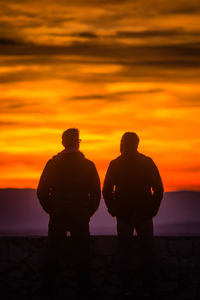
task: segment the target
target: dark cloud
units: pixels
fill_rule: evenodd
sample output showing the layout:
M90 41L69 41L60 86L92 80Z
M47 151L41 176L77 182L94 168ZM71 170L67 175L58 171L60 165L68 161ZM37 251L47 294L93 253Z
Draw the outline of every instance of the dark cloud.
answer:
M8 83L14 81L33 80L37 81L45 78L49 78L49 72L42 69L43 65L49 66L54 71L50 78L59 78L63 80L77 80L80 82L107 82L120 80L122 81L128 78L144 80L152 78L160 80L164 78L168 80L174 80L168 72L176 69L176 79L180 78L189 80L193 78L199 77L200 61L200 43L187 43L172 45L157 45L153 46L147 45L125 45L119 42L113 43L108 43L98 42L93 39L89 39L88 42L75 42L68 46L41 45L37 45L33 43L18 42L10 40L3 39L3 43L0 49L2 65L14 66L21 65L27 66L27 69L6 73L1 74L0 83ZM93 74L93 72L88 73L70 72L73 68L73 64L112 65L121 66L121 69L107 74L101 74L101 72ZM32 65L37 65L41 68L37 70L28 69ZM184 68L188 72L183 72Z
M0 45L3 46L12 46L21 45L21 42L17 40L6 38L0 38Z
M69 17L65 16L59 16L61 17L55 16L53 16L55 17L51 17L51 22L58 25L66 22L75 21L76 19L76 18L72 16L67 16Z
M14 126L18 123L14 122L6 122L0 121L0 127L13 126Z
M195 15L200 13L200 4L198 3L196 3L196 5L191 6L187 4L184 6L178 7L173 9L173 8L165 11L169 14L172 14L191 15Z
M186 68L195 68L199 69L200 67L200 59L199 61L193 60L173 60L173 59L171 60L167 59L169 60L161 61L156 60L152 61L145 61L137 63L134 63L141 66L142 65L146 67L161 67L166 69L169 68L179 69Z
M111 39L116 38L131 39L140 38L138 39L149 38L162 38L182 36L195 37L200 37L200 31L193 31L185 30L182 28L173 28L171 29L154 30L134 31L117 31L115 34L111 35L96 34L96 33L92 31L74 32L69 34L67 33L53 33L49 34L52 36L63 37L72 37L94 39L92 38Z
M56 56L52 56L50 55L46 56L41 54L40 56L38 53L38 55L31 56L33 55L19 56L12 55L10 56L0 56L1 62L1 66L17 66L21 65L26 66L28 67L33 65L42 66L46 66L53 65L51 66L58 65L63 65L71 63L78 63L78 59L71 59L71 57L65 56L67 57L60 56L62 57Z
M60 15L62 16L40 16L39 21L40 19L40 26L44 26L49 28L60 27L62 28L63 24L69 22L77 20L72 16L66 16ZM57 33L58 34L51 33L48 34L51 35L60 36L63 34Z
M28 100L23 101L18 99L10 98L0 98L0 109L1 113L6 113L13 112L19 110L21 111L21 109L28 108L35 105L36 103L32 101ZM18 123L10 122L6 125L15 125ZM0 123L4 124L6 123L2 122Z
M99 100L104 99L108 96L107 95L95 94L93 95L84 95L80 96L70 97L70 100Z
M5 41L0 50L0 55L10 56L25 55L40 55L38 56L47 55L55 56L58 55L65 55L66 57L70 55L94 58L107 58L112 59L109 61L113 61L117 59L123 59L128 61L139 57L144 59L148 57L150 61L154 56L158 58L178 56L182 56L200 57L200 43L187 43L171 45L158 45L153 46L149 45L125 45L121 43L115 43L85 42L75 42L68 46L62 45L58 46L52 45L39 45L32 43L25 43L19 42L15 45L11 45L12 41L9 40L7 44ZM12 42L16 44L16 41Z
M45 74L43 72L35 71L27 69L26 70L22 70L9 72L5 72L1 74L0 75L0 84L4 84L14 82L32 81L37 81L42 79L45 78Z
M80 32L71 34L71 36L83 38L96 38L99 36L93 32L89 32L85 31L86 32Z
M82 38L86 38L91 39L100 37L98 35L91 31L92 32L88 31L84 31L82 32L75 32L68 34L70 33L53 33L49 34L52 36L59 37L73 37Z
M200 32L198 31L186 31L181 28L172 28L174 29L160 30L153 30L137 31L119 31L112 37L123 38L146 38L163 37L182 36L200 36Z
M23 3L19 3L22 5L13 7L8 5L4 5L1 9L1 15L4 17L0 21L0 30L1 34L6 34L10 36L15 35L15 34L24 36L24 29L31 29L43 27L49 28L58 27L58 26L62 27L63 23L64 23L76 20L74 17L61 10L59 14L58 11L56 14L52 13L48 14L45 8L42 11L42 5L40 10L36 11L31 11L31 5L29 11L28 5L24 5ZM41 6L39 4L38 8Z
M99 94L85 95L72 97L66 100L68 100L104 100L119 100L120 95L121 96L138 94L142 94L157 93L165 91L162 89L148 89L146 90L137 90L131 91L119 92L111 93Z
M23 0L17 1L10 0L9 2L7 1L0 1L1 8L2 14L2 15L10 17L15 17L24 16L30 18L37 18L38 14L34 13L36 12L31 11L29 7L28 6L24 6L24 4L28 4L28 0L26 1L21 1ZM17 5L11 5L13 4L19 4Z
M3 28L5 34L7 31L7 34L11 35L11 32L14 36L15 31L18 35L20 32L20 31L25 29L27 28L31 29L30 28L34 29L35 28L41 27L43 26L43 22L39 20L35 19L34 20L30 19L31 20L18 20L14 22L10 21L0 21L1 30Z
M168 23L169 29L159 29L163 26L158 26L157 29L148 29L140 31L133 31L134 25L129 26L130 30L122 30L128 26L115 27L116 23L112 23L113 19L118 15L120 21L126 21L127 16L134 15L138 12L141 19L142 10L148 14L147 7L149 8L149 12L154 14L153 18L160 17L162 12L181 13L187 12L194 13L195 8L198 12L200 5L197 1L185 2L168 3L161 1L156 7L152 6L153 2L127 0L122 3L115 1L96 0L92 1L88 0L84 1L78 0L66 7L66 1L59 0L56 4L56 10L55 15L51 10L47 11L41 9L36 12L30 4L30 10L26 1L20 1L19 5L11 5L4 1L0 1L4 4L3 10L5 15L11 17L7 27L3 28L3 20L0 24L2 28L0 43L1 66L6 65L14 66L22 64L23 66L36 65L41 66L41 69L36 72L27 70L1 74L0 83L7 83L16 81L31 80L36 80L50 76L42 70L42 66L46 65L58 68L53 74L53 78L69 79L68 67L74 64L102 64L117 65L123 67L119 71L108 74L85 74L73 74L70 76L77 76L78 80L86 82L112 80L130 78L143 78L146 76L154 78L160 76L162 71L162 76L166 75L166 71L175 69L177 76L183 76L188 77L187 72L182 73L183 69L197 71L200 67L200 44L197 39L200 35L200 31L184 27L174 27L175 25ZM97 30L95 14L84 19L79 10L76 16L73 9L78 5L80 9L83 5L97 7L101 4L107 5L114 9L109 10L105 9L99 14L97 14L97 18L105 18L110 24L108 30L112 29L110 34L96 33ZM58 30L54 31L44 29L41 34L44 39L39 39L34 42L30 42L25 40L33 40L33 36L29 38L22 34L23 40L20 36L20 29L16 32L15 26L29 27L34 26L43 26L46 28L53 26L58 26ZM67 28L67 33L64 32L62 24L68 21L75 21L77 27L71 28ZM58 37L70 37L77 42L64 42L64 39ZM47 1L42 1L38 7L42 8L47 7ZM157 38L158 43L154 46L149 38ZM134 39L141 39L142 43L147 43L141 45L135 44ZM188 37L192 37L197 43L190 43ZM17 22L14 18L14 16L23 16ZM130 39L129 44L124 43L123 39ZM86 25L90 24L91 26L81 28L82 23ZM18 1L12 0L8 3L18 3ZM36 44L40 41L44 40L43 44ZM66 68L66 70L61 70L62 66ZM16 35L16 38L8 38ZM178 40L183 42L178 44ZM85 31L84 28L90 28ZM177 44L173 43L175 40Z

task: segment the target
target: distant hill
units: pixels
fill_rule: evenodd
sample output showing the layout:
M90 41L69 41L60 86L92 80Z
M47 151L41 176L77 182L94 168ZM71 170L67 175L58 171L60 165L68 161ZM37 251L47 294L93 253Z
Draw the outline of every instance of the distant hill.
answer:
M0 189L0 233L15 234L21 233L28 234L32 232L34 234L47 233L48 216L42 209L36 195L36 190L32 189Z
M35 189L0 189L0 235L47 235L48 216L42 209L37 198ZM179 191L177 192L169 192L165 193L158 215L154 218L155 230L155 235L186 235L190 236L195 235L200 236L200 192L190 191ZM99 209L96 214L92 217L91 224L91 234L116 234L115 223L115 218L113 218L108 214L102 199Z
M200 192L194 191L178 191L176 192L166 192L163 200L158 214L155 218L155 234L162 235L186 235L191 236L195 235L200 236Z

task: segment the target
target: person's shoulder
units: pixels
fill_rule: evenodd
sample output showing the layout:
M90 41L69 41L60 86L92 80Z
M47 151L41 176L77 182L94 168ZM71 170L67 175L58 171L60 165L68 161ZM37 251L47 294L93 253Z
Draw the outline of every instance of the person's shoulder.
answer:
M151 157L139 152L138 153L138 158L146 163L151 164L153 164L153 159Z
M85 164L90 168L96 168L95 165L95 163L89 159L84 157L83 159Z
M110 167L114 167L119 164L122 159L121 155L117 157L110 161L109 165Z
M139 153L140 154L141 162L142 160L142 165L146 167L146 168L150 170L154 170L154 172L157 168L157 165L156 164L152 158L143 154Z
M53 157L49 159L46 163L44 167L44 171L46 171L46 172L50 170L50 168L51 170L54 165L55 165L54 161L54 157Z
M54 155L47 161L46 166L48 167L58 165L56 164L63 160L63 154L64 153L60 152Z
M94 162L91 160L85 157L84 158L85 163L87 163L89 165L94 165Z
M49 160L48 158L48 160L46 164L46 165L50 165L54 164L57 159L57 155L52 156Z
M110 161L113 163L117 163L115 162L121 161L122 157L120 154L119 156L118 156L112 160Z
M58 153L54 155L47 161L47 164L52 164L50 165L57 163L61 158L61 157L60 153Z

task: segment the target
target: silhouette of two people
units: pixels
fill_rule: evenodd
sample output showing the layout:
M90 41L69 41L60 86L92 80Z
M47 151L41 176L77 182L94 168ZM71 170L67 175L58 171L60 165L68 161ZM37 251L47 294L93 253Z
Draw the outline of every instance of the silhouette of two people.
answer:
M78 268L77 275L79 291L84 294L91 288L89 266L90 256L89 245L90 237L89 224L90 218L98 208L101 196L99 176L93 162L87 160L79 150L79 131L71 127L62 134L62 143L65 149L47 162L40 179L37 191L37 195L44 210L50 215L47 246L45 258L44 279L44 289L48 291L55 288L55 279L58 254L68 231L70 232L76 255ZM122 292L126 294L129 290L131 283L131 271L129 267L132 254L131 249L133 231L136 230L140 243L143 265L143 277L145 286L149 287L152 276L152 249L153 227L152 218L157 214L163 195L163 187L159 172L153 160L137 151L139 140L138 136L132 132L126 132L122 137L120 147L121 155L110 162L106 175L103 188L103 195L108 211L117 221L117 230L119 243L120 261L120 275Z

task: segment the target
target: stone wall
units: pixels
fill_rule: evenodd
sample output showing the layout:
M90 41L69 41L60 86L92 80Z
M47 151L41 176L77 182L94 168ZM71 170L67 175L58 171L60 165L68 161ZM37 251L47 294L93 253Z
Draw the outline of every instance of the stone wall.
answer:
M154 276L157 295L168 298L173 296L173 299L195 298L200 296L200 237L155 237L154 242L154 263L155 267ZM40 274L41 270L43 253L46 241L46 237L0 237L0 283L1 295L4 295L4 299L15 298L18 296L21 298L37 299L36 295L40 285ZM101 298L106 296L111 297L117 297L119 292L118 263L119 259L118 255L117 238L112 236L96 236L91 238L91 269L94 292ZM71 298L75 297L76 286L74 270L73 252L70 238L68 238L62 253L59 266L58 281L58 295L57 299ZM133 259L133 293L140 293L141 285L140 270L139 249L137 237L133 237L133 257L138 259Z

